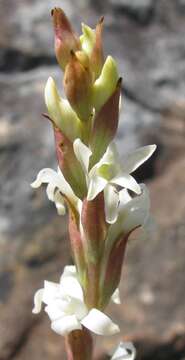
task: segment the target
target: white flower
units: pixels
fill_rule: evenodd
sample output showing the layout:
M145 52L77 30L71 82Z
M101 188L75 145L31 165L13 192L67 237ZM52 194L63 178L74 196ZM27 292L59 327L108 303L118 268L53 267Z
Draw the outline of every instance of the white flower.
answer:
M111 359L112 360L134 360L136 356L136 350L134 346L131 342L121 342L115 352Z
M41 170L38 174L36 180L30 185L34 188L37 188L41 186L43 182L44 183L48 184L46 190L47 195L49 199L50 200L54 202L57 209L59 215L63 215L65 214L65 210L64 199L63 195L66 196L71 203L75 208L79 210L81 207L81 201L74 193L71 187L67 181L65 179L62 173L58 167L58 172L55 171L49 168L46 168Z
M106 243L107 245L106 252L109 253L115 240L119 238L120 235L127 235L133 230L138 227L142 226L143 228L147 228L149 223L151 219L150 212L150 200L149 193L147 188L144 184L140 184L141 190L141 194L136 196L132 198L129 193L126 189L122 189L119 193L119 197L120 201L118 211L118 217L116 222L110 226Z
M112 335L119 332L119 328L109 317L99 310L94 308L89 311L84 303L83 292L77 278L76 267L74 266L66 266L60 280L60 284L52 282L45 281L44 288L37 291L34 298L34 306L33 313L40 313L42 302L46 305L45 309L51 321L51 327L56 333L64 336L76 329L82 329L82 325L89 329L91 331L99 335Z
M94 199L100 192L104 190L105 206L106 221L111 224L117 220L118 212L118 207L120 199L117 189L118 186L127 189L131 190L137 194L141 194L141 189L139 185L136 181L130 174L134 171L148 159L152 155L156 148L156 145L151 145L142 147L130 154L122 158L122 163L120 160L115 144L111 143L108 147L105 153L98 163L94 165L92 169L89 172L89 161L92 154L91 150L87 146L82 143L80 139L76 139L74 142L74 151L77 158L81 164L86 176L88 191L87 198L89 201Z

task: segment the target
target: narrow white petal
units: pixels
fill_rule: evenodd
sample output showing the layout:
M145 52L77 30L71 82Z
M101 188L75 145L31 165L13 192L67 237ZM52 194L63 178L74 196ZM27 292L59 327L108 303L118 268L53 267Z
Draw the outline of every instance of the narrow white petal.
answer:
M123 158L123 171L130 174L131 173L134 171L148 159L153 153L156 149L156 145L149 145L140 148L129 154Z
M114 292L112 296L111 295L111 300L116 304L121 304L120 293L118 287Z
M114 186L107 184L107 185L104 190L105 208L105 213L106 221L111 224L115 222L117 220L118 214L119 195Z
M140 194L141 192L140 186L139 185L134 178L130 175L126 173L123 173L118 176L114 177L111 181L111 183L118 185L127 189L131 190L137 194Z
M59 284L52 282L48 281L44 281L44 286L43 297L43 301L47 306L50 303L58 296L59 292Z
M107 336L109 335L113 335L119 332L120 330L118 326L114 323L112 321L109 317L102 312L94 308L95 309L90 310L88 314L81 322L82 326L83 325L91 331L99 335L103 335Z
M83 143L80 139L76 139L73 144L74 151L77 158L80 163L85 174L89 173L88 172L89 162L90 157L92 154L91 150L84 144Z
M34 307L32 311L32 313L36 314L40 312L41 310L43 298L43 295L44 289L40 289L35 293L34 298Z
M99 164L99 167L104 164L116 164L120 162L120 160L116 145L113 141L107 148L107 149L103 156L100 160L98 164Z
M136 350L133 344L129 342L121 342L115 352L111 359L112 360L134 360L136 356Z
M108 182L107 180L99 176L94 176L90 181L88 190L87 199L88 201L92 200L104 189Z
M81 331L82 327L80 323L77 319L75 315L71 315L69 316L65 316L60 319L58 319L52 322L51 325L52 330L56 332L58 334L64 336L70 333L71 331L80 329Z
M55 203L55 205L57 209L58 214L61 215L65 215L66 210L65 209L63 196L61 194L59 190L57 190L54 195L54 200L53 200Z
M47 186L46 191L46 195L47 193L48 198L50 201L54 201L54 197L56 186L51 183L50 182Z

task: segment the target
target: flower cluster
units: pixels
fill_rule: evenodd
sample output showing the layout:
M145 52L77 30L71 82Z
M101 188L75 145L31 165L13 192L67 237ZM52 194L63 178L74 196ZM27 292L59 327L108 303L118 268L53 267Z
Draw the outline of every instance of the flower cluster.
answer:
M137 227L146 227L150 217L150 203L148 191L144 184L138 184L131 174L151 156L155 150L155 145L144 146L131 153L120 158L114 140L118 125L121 91L121 78L119 78L116 62L111 56L104 58L102 43L103 17L98 23L95 30L83 24L81 37L77 36L65 14L60 8L54 8L52 12L55 36L55 48L57 60L64 74L63 83L66 99L60 97L54 80L50 77L47 82L45 90L45 100L48 111L47 117L51 120L55 136L55 140L58 163L58 170L46 169L41 170L31 187L38 188L43 183L47 184L46 190L49 200L55 203L59 215L65 214L67 207L69 215L69 233L73 258L75 266L67 266L64 271L59 284L46 281L43 289L38 290L35 296L35 306L33 312L38 313L41 309L42 302L46 305L45 309L51 321L51 328L60 335L67 335L76 330L83 332L84 328L100 335L112 335L120 330L104 312L107 305L112 298L115 303L119 303L118 289L125 250L129 236ZM111 359L134 359L135 355L134 349L121 344Z

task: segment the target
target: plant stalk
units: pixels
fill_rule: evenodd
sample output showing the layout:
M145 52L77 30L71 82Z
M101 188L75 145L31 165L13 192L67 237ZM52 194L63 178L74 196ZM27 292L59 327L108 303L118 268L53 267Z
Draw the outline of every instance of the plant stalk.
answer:
M92 337L90 333L84 326L82 330L76 330L71 332L65 339L65 343L67 356L67 360L92 360L93 352L93 342Z

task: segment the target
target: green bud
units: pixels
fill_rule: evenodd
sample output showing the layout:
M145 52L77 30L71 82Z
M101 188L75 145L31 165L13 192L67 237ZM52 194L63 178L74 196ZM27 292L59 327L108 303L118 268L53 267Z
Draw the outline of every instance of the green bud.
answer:
M67 100L61 98L58 93L56 85L54 81L51 77L49 77L45 89L45 102L48 109L49 114L51 118L57 127L62 130L65 135L72 141L79 137L80 139L81 135L81 125L80 121L68 102Z
M103 67L100 77L96 80L93 86L92 95L92 100L93 106L96 110L98 112L112 94L115 90L118 82L119 77L116 63L114 59L110 56L108 56Z

